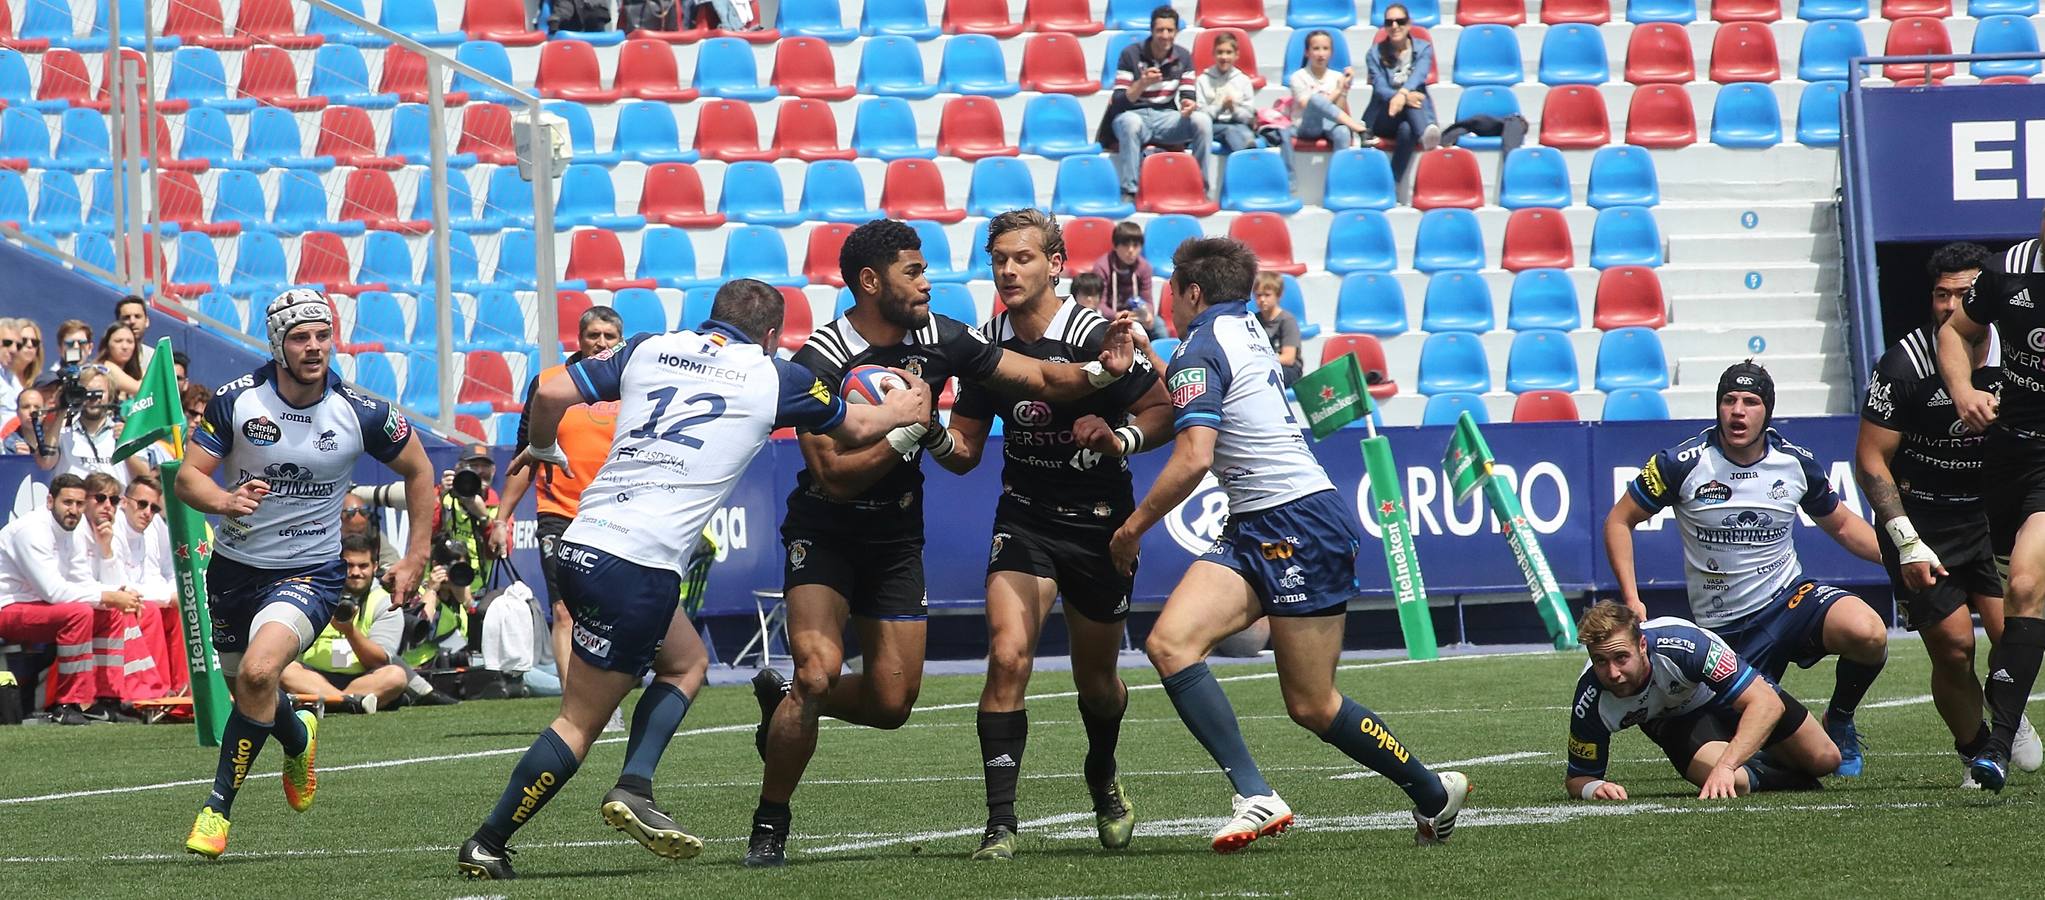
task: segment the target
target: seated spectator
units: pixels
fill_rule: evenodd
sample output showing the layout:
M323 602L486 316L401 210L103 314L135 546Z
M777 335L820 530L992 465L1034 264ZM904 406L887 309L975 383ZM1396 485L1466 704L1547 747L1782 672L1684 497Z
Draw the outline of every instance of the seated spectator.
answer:
M398 656L405 625L403 612L391 608L389 593L377 582L378 558L376 545L362 534L343 537L341 555L347 569L344 591L329 623L302 655L285 667L280 680L286 691L320 697L329 711L371 714L398 701L405 693L409 675Z
M44 391L31 387L18 394L16 413L4 425L0 425L0 453L23 455L37 454L43 451L44 420L47 406ZM55 454L55 444L48 444L48 452Z
M611 30L611 13L609 0L552 0L548 17L547 26L549 32L567 31L598 32ZM672 19L675 0L623 0L628 7L645 8L664 2ZM643 24L636 22L621 29L654 28L666 31L678 30L672 25L656 22Z
M57 407L49 412L50 420L44 423L44 436L55 442L56 454L41 453L36 460L41 468L64 474L84 475L95 472L108 473L124 485L134 473L131 469L145 469L147 461L131 458L132 467L113 460L122 424L117 414L119 403L111 395L107 376L94 369L85 369L70 393L61 382L55 388L58 400ZM53 431L51 425L59 416L62 420Z
M1288 129L1274 129L1260 134L1256 104L1256 91L1249 74L1235 66L1241 52L1235 34L1223 33L1216 38L1213 47L1214 65L1200 74L1195 81L1196 105L1211 119L1214 138L1220 142L1225 154L1260 146L1266 134L1279 149L1290 179L1293 169L1292 132ZM1292 178L1293 188L1296 192L1296 178Z
M1103 280L1105 293L1101 312L1111 318L1123 311L1130 311L1153 338L1165 337L1161 320L1155 314L1152 302L1153 269L1143 255L1144 235L1142 225L1126 220L1116 224L1111 235L1112 249L1092 265L1092 272Z
M171 692L155 656L165 641L161 609L148 601L164 597L162 590L129 582L119 536L125 525L120 514L124 484L107 473L95 472L83 476L87 495L87 522L95 539L91 546L90 570L103 582L135 595L143 603L123 626L123 665L103 674L98 714L140 721L141 717L125 706L132 701L162 697Z
M1391 163L1395 178L1403 178L1416 144L1428 151L1438 146L1440 131L1426 83L1433 66L1433 48L1429 42L1411 36L1411 15L1405 7L1395 3L1385 8L1384 21L1387 35L1375 45L1366 62L1373 94L1364 117L1377 137L1396 141Z
M115 310L115 321L129 329L136 344L135 354L138 361L137 378L146 369L154 350L153 343L147 336L150 323L148 302L143 298L135 295L128 295L116 303Z
M1091 271L1084 271L1072 276L1069 286L1069 297L1083 307L1112 318L1115 314L1108 306L1105 300L1105 284L1101 276Z
M1099 141L1114 148L1113 162L1126 200L1136 195L1144 146L1156 144L1183 146L1191 152L1205 178L1212 139L1212 122L1195 103L1195 73L1189 51L1173 43L1181 25L1178 13L1168 4L1152 10L1150 39L1127 46L1118 59L1114 90Z
M1282 275L1271 272L1261 272L1255 277L1253 293L1259 320L1267 334L1269 342L1283 372L1283 384L1289 388L1302 376L1301 341L1299 324L1294 316L1280 305L1284 284Z
M24 388L38 383L43 374L44 348L39 326L32 319L22 318L17 320L17 342L11 367L16 382Z
M121 567L121 583L136 593L144 603L143 621L153 613L157 621L143 631L150 657L156 662L161 682L155 697L179 693L189 685L170 536L163 520L163 493L160 482L152 475L135 476L127 485L113 529L115 558Z
M189 365L189 359L185 351L173 351L173 362L175 378L182 397L187 391L190 386L188 375ZM197 418L188 416L188 420L197 422ZM188 398L186 404L187 410L191 408ZM203 413L204 403L199 408ZM207 395L209 399L212 392L208 391Z
M720 30L734 32L753 32L763 30L763 26L758 23L754 0L680 0L684 6L683 21L693 21L697 10L706 7L710 8L716 20L715 27Z
M141 357L134 332L124 324L116 323L108 327L102 335L99 350L92 363L108 376L117 399L124 400L135 395L140 389L140 383L143 373Z
M1305 46L1305 64L1290 75L1291 102L1290 111L1297 137L1308 140L1327 139L1335 150L1347 148L1367 131L1366 125L1349 112L1348 97L1353 81L1353 69L1337 71L1328 68L1333 52L1333 37L1328 31L1316 30L1309 34Z
M125 662L124 634L143 604L136 593L113 586L115 573L100 568L111 559L111 529L78 531L89 507L84 480L76 475L61 474L52 479L46 511L20 514L0 530L0 637L15 643L55 643L57 659L54 669L52 720L63 725L90 724L86 706L104 709L106 699L118 703L118 684ZM107 547L94 546L103 533Z
M0 317L0 419L12 419L17 396L25 386L15 370L15 361L19 347L19 319L8 317Z

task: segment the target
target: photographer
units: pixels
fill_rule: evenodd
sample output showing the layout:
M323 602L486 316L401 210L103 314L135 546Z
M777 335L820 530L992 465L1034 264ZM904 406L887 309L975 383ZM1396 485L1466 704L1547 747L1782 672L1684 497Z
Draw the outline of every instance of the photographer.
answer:
M41 468L63 474L86 475L97 471L111 476L124 486L132 476L131 467L113 461L121 426L117 413L118 404L111 395L107 376L88 367L82 373L69 376L57 385L57 402L43 426L44 437L50 437L51 421L61 420L53 439L39 444L37 462ZM146 462L138 461L135 468L146 468Z
M463 546L471 575L467 588L476 593L482 592L494 568L494 557L484 540L499 497L491 486L495 475L495 465L485 444L470 444L454 469L442 471L438 509L431 525L437 547L444 536ZM374 507L404 508L406 496L402 482L375 486L357 487L350 493Z
M366 714L388 707L405 693L409 675L397 657L405 626L405 615L391 607L389 594L377 579L377 546L364 536L352 535L343 538L341 556L346 566L345 589L329 623L306 651L282 671L281 682L287 691L322 697L327 710Z
M476 575L467 546L442 534L435 537L431 549L431 566L421 584L416 598L406 605L401 660L412 669L407 685L414 705L454 705L460 701L436 689L417 669L449 669L466 665L468 637L463 625L475 597L469 585Z
M0 429L0 453L23 455L38 454L43 443L44 420L47 403L43 390L31 387L20 392L16 399L16 412Z

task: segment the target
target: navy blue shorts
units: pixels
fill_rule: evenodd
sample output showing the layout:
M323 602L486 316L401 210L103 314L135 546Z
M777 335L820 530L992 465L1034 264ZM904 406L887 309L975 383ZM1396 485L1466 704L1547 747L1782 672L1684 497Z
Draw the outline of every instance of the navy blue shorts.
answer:
M573 620L571 640L576 655L598 668L642 677L652 666L680 604L681 576L673 571L644 566L574 542L556 541L557 578L563 600Z
M1197 558L1228 567L1242 575L1256 593L1266 616L1338 615L1361 590L1354 570L1361 542L1355 515L1336 490L1321 491L1268 510L1230 516L1215 544Z
M1739 657L1774 682L1780 681L1789 663L1794 662L1801 668L1809 668L1827 655L1823 640L1824 621L1834 601L1854 595L1849 591L1805 579L1789 586L1772 598L1767 606L1734 625L1710 629L1723 638Z
M276 603L288 604L306 615L316 636L330 621L333 604L339 599L345 586L346 567L337 555L333 560L312 566L283 570L258 569L215 553L206 572L208 600L214 648L222 653L240 653L246 648L253 619L265 608Z

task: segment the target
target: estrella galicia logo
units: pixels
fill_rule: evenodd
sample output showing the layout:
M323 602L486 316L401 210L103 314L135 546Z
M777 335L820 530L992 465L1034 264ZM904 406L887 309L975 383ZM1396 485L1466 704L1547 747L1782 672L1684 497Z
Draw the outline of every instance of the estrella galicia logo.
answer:
M1220 485L1210 474L1204 476L1200 485L1182 504L1165 517L1166 530L1177 544L1188 553L1198 555L1206 551L1219 540L1228 518L1228 498Z
M1731 488L1725 483L1713 480L1699 487L1693 496L1695 502L1706 505L1715 505L1727 502L1731 499Z
M321 432L316 439L316 448L323 452L335 452L338 446L336 431L329 429Z
M251 443L258 446L268 446L276 444L281 438L281 428L267 416L260 416L244 423L242 430L244 437Z

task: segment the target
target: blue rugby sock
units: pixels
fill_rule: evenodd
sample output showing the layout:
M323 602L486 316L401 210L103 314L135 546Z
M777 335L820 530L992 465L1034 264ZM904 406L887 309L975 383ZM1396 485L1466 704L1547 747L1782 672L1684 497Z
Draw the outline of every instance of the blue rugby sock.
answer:
M518 829L531 820L577 771L581 763L561 738L550 728L541 733L515 767L506 788L492 811L475 833L474 838L492 849L501 849Z
M271 732L287 755L298 756L305 752L309 737L304 724L295 713L291 695L280 688L277 709L275 713Z
M1273 790L1261 775L1242 738L1237 719L1230 703L1206 664L1200 661L1164 679L1163 684L1182 721L1229 778L1237 794L1247 797L1274 794Z
M1340 709L1328 731L1320 735L1322 740L1334 746L1345 754L1391 781L1408 794L1422 815L1432 816L1440 812L1447 803L1447 795L1438 778L1401 743L1375 713L1344 695Z
M668 683L656 681L643 691L632 718L625 759L619 786L633 788L646 796L651 796L651 780L671 739L690 707L690 700L682 691Z
M213 789L204 806L212 809L223 816L230 816L232 804L239 789L252 769L253 764L272 731L273 723L250 720L236 709L230 714L223 731L218 765Z

